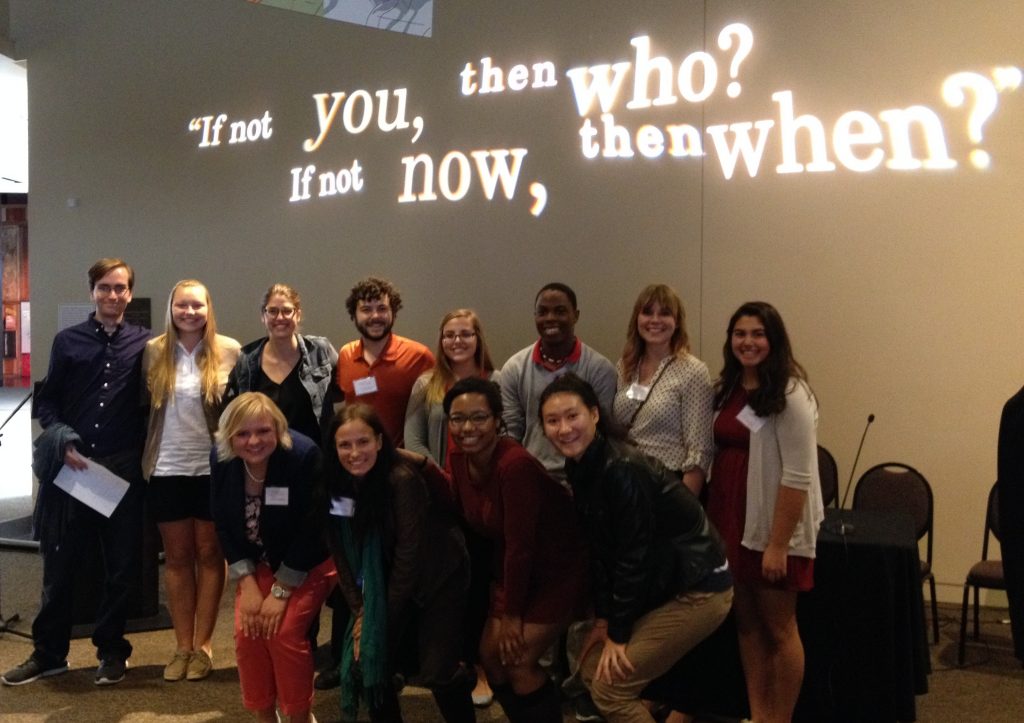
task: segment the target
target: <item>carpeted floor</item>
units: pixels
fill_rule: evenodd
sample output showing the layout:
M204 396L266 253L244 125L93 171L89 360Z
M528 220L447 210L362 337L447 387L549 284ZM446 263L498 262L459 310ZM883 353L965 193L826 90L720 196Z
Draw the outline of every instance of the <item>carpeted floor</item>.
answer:
M94 650L87 639L73 640L69 660L72 670L67 674L20 687L0 689L0 722L7 723L103 723L108 721L178 723L250 720L241 705L230 631L231 595L225 595L221 608L221 621L215 639L215 673L204 682L166 684L161 671L174 649L169 629L130 635L135 649L127 679L117 686L98 688L93 684ZM918 698L918 720L927 723L982 721L986 723L1017 723L1024 719L1024 669L1012 654L1005 610L984 610L981 641L968 646L968 665L963 669L956 668L956 642L959 625L959 607L941 605L942 641L931 648L933 672L929 679L930 693ZM23 620L13 625L16 630L27 631L38 604L41 563L36 552L0 548L0 605L6 617L19 613ZM406 723L421 723L438 720L436 709L427 691L409 687L401 699ZM0 637L0 669L4 670L23 661L33 650L29 641L9 633ZM321 723L335 722L339 717L339 699L337 691L317 692L313 711ZM506 720L496 705L477 712L478 723ZM326 611L321 631L330 629ZM565 721L574 720L567 710Z

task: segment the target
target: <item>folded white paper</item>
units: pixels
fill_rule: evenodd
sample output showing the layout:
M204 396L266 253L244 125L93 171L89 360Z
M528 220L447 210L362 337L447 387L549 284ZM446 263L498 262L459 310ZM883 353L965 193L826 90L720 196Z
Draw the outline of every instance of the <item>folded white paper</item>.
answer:
M55 485L73 497L106 517L110 517L129 488L129 483L101 465L86 459L88 466L86 470L74 470L64 464L54 481Z

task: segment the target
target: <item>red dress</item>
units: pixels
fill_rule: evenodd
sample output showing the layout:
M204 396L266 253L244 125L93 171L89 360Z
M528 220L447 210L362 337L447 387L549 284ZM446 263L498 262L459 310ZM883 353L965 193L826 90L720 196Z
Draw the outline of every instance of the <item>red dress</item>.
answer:
M475 532L494 542L493 586L489 616L498 617L505 613L522 617L523 621L548 624L568 621L579 611L585 580L585 554L576 516L569 493L521 445L507 437L500 437L496 446L487 478L478 482L470 480L467 456L457 449L448 458L451 472L445 484L439 484L438 467L431 465L426 476L433 489L442 493Z
M718 530L725 544L727 557L731 567L735 570L738 564L745 517L747 474L750 431L736 418L747 402L747 394L741 385L737 385L735 390L729 397L714 422L714 439L716 451L712 471L712 479L707 492L707 515Z
M749 456L750 430L736 418L747 404L748 396L742 385L737 384L713 423L716 452L712 470L712 479L707 489L707 515L718 530L725 544L727 557L735 579L742 583L791 590L803 591L813 588L813 559L789 555L787 559L787 578L777 583L770 582L762 576L762 553L742 547L746 510L748 461Z

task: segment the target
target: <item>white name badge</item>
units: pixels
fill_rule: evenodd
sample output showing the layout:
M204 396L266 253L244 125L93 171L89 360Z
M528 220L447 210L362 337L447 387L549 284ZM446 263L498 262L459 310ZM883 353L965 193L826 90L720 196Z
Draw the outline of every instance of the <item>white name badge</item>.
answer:
M737 414L737 419L747 428L752 432L757 432L765 423L768 419L757 416L749 405L745 405L743 409Z
M377 383L373 376L368 376L354 381L354 391L357 396L361 396L373 393L378 391Z
M334 497L331 499L330 514L334 516L345 517L354 517L355 502L352 498L342 497Z
M634 382L628 388L626 392L627 399L638 401L644 401L647 397L650 391L650 387Z
M287 506L289 502L289 487L271 487L269 486L265 488L264 497L264 504L271 506Z

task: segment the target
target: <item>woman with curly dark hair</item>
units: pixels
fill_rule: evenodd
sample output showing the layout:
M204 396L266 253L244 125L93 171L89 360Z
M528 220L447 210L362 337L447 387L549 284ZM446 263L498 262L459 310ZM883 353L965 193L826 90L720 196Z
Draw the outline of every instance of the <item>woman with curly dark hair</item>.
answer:
M812 588L816 533L823 516L816 446L817 404L802 366L794 359L788 335L779 312L766 302L747 302L731 316L723 352L724 368L716 384L714 431L717 450L708 491L708 514L723 536L735 580L735 606L740 648L753 720L763 723L790 721L802 683L804 655L796 623L797 592Z

